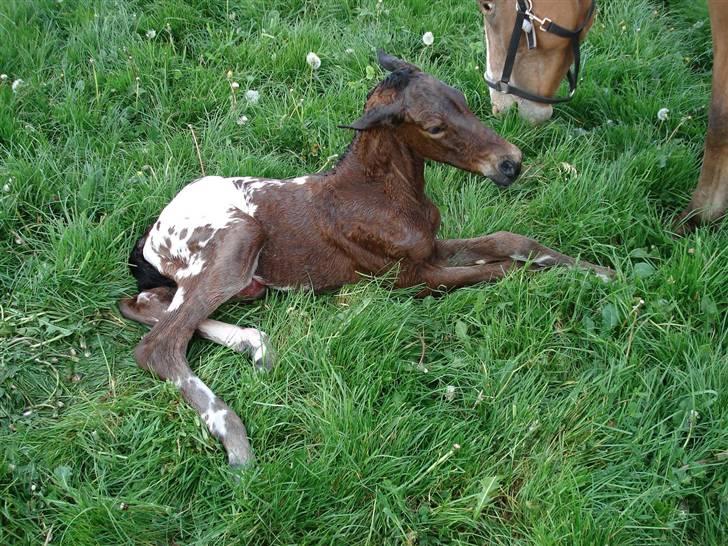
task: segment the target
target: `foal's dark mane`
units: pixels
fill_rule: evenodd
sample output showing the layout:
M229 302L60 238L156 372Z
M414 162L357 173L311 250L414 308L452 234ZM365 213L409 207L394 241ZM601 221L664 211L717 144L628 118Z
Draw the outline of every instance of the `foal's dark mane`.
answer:
M411 67L404 67L391 72L386 78L381 81L368 92L366 98L366 104L375 92L392 89L398 92L402 91L409 85L416 70ZM324 173L324 175L334 174L338 168L350 153L359 136L359 132L356 132L354 136L334 166L329 170ZM366 112L366 105L364 109Z

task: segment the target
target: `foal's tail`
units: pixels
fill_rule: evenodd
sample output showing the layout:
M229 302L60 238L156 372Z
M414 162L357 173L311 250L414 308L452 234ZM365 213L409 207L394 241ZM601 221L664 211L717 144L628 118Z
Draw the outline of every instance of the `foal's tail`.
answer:
M129 259L129 266L131 273L137 281L139 291L147 290L160 287L176 288L177 286L173 280L163 275L150 263L144 258L143 251L145 243L151 229L151 226L145 234L137 242L132 250Z

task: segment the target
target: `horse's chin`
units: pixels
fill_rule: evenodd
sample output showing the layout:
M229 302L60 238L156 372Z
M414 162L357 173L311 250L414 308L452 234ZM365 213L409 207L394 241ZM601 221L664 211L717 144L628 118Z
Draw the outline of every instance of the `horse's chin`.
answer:
M520 117L526 121L535 125L543 123L549 120L553 115L553 108L551 105L532 102L512 95L507 95L491 89L490 94L493 115L503 115L517 105Z
M542 104L518 98L517 100L519 107L519 115L525 120L534 125L543 123L551 119L553 115L553 106L549 104Z

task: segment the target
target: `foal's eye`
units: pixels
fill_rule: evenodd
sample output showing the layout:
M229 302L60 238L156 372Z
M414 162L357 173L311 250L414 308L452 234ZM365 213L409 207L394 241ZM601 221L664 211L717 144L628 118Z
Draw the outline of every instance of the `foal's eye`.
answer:
M432 135L437 135L441 134L445 131L445 127L444 125L440 125L438 126L434 126L427 129L427 132Z
M481 5L484 12L486 13L490 13L494 10L494 6L493 2L489 1L481 1Z

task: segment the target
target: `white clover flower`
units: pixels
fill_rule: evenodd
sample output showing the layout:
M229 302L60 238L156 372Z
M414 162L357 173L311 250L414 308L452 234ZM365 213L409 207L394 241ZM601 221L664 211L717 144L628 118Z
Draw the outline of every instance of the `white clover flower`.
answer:
M249 90L245 93L245 98L248 102L252 104L256 104L259 102L260 98L260 93L256 90L251 90L253 89Z
M321 65L321 60L315 52L309 52L306 57L306 61L313 70L318 70Z
M242 126L246 124L249 120L250 119L246 116L244 115L240 117L239 117L237 121L237 125Z
M446 390L445 396L446 400L450 401L454 400L456 387L452 385L447 385Z
M658 111L657 115L657 119L660 121L665 121L667 120L669 116L670 110L666 108L662 108Z
M8 75L6 74L0 74L0 82L6 82L8 79Z
M231 87L233 91L237 91L240 87L240 84L237 82L232 82L231 85Z
M3 192L8 193L10 192L10 186L9 184L5 184L3 187Z
M424 44L424 45L429 46L433 45L434 41L434 37L433 33L428 31L423 35L422 40Z
M18 90L20 86L24 85L25 82L21 79L16 79L12 84L12 89L13 93L17 93Z
M147 38L151 40L155 38L156 36L156 31L153 29L149 29L146 33L146 38Z

